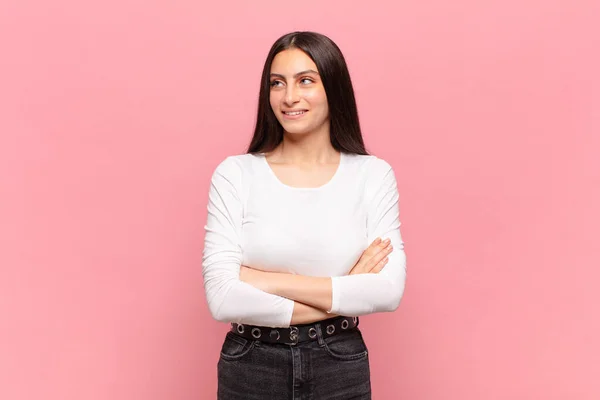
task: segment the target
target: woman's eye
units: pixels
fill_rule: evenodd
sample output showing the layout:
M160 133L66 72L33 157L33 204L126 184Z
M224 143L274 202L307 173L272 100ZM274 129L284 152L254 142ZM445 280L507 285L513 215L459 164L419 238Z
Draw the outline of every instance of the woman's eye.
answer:
M304 84L308 84L313 83L313 80L309 78L305 78L301 79L301 82Z
M280 86L278 85L282 82L278 81L272 81L270 84L271 87Z

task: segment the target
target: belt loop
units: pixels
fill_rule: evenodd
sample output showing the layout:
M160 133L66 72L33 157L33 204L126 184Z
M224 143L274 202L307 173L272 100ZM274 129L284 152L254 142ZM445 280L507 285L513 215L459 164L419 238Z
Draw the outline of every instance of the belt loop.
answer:
M317 337L318 343L320 347L324 347L325 345L321 328L321 324L320 323L316 323L315 326L317 334Z

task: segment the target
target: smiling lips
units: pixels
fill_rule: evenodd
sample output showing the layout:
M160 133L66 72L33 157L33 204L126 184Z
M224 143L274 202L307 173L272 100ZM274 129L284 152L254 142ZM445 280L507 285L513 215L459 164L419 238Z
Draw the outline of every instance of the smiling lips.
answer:
M304 115L309 110L294 110L292 111L283 111L283 113L286 119L296 119Z

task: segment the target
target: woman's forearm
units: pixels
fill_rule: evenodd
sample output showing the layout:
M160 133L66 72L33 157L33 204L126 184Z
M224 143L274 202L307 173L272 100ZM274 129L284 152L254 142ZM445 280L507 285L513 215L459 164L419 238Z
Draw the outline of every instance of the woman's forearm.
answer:
M327 313L324 311L306 304L295 301L291 323L291 325L305 324L312 323L335 317L336 315Z
M268 293L287 298L319 309L325 311L331 310L332 302L332 283L330 277L316 277L285 273L261 271L243 265L240 271L240 279Z
M282 282L280 275L285 275L282 273L275 273L256 270L243 265L240 271L240 279L262 291L272 294L279 291L285 292L283 285L279 286ZM294 304L292 317L290 323L292 325L305 324L320 321L337 316L337 315L329 313L323 310L296 300L295 299ZM283 282L288 284L291 282Z
M266 286L266 292L283 297L326 311L330 310L332 305L332 287L331 278L327 277L316 277L282 273L269 273L263 278L267 279Z

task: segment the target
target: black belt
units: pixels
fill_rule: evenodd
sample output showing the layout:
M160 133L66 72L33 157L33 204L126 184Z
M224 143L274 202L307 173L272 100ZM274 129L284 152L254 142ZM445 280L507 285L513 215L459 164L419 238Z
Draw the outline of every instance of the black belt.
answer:
M253 340L257 340L270 343L277 343L294 345L298 343L317 339L317 330L319 329L323 337L328 337L357 327L359 323L358 317L346 317L341 316L329 319L310 324L297 325L286 328L278 328L232 323L231 326L231 332L248 339Z

